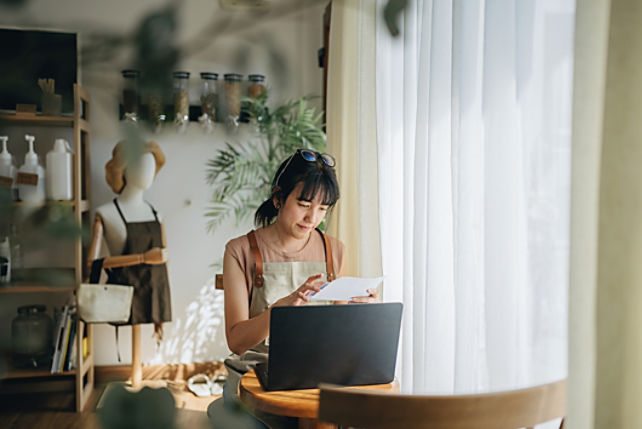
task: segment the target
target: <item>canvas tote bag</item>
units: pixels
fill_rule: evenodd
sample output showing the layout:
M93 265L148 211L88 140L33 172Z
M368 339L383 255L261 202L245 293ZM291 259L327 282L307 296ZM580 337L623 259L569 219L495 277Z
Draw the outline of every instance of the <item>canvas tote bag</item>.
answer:
M77 297L78 315L85 323L125 323L129 321L134 290L133 286L114 284L98 284L103 263L103 259L98 259L93 261L90 277L90 283L81 283L77 291Z

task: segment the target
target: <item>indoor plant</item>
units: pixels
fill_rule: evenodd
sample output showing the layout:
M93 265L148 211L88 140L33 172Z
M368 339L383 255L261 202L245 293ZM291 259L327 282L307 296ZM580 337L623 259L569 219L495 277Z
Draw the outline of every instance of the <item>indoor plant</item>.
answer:
M256 126L256 137L249 141L232 144L227 142L225 148L218 151L215 157L207 162L207 182L213 186L213 194L206 212L208 219L208 229L213 230L229 215L234 213L237 224L243 219L252 214L265 199L270 196L273 175L282 161L292 154L298 148L305 148L323 152L326 145L326 136L321 127L323 112L319 113L309 106L310 97L304 97L271 109L267 104L267 91L257 99L245 99L251 125Z

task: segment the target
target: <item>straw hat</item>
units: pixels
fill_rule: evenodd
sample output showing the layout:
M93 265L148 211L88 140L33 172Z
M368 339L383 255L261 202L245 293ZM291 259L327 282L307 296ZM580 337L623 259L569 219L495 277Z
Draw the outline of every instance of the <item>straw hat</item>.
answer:
M117 143L112 152L112 158L106 163L105 167L106 181L113 191L118 194L122 191L125 185L125 176L124 176L128 161L131 161L134 156L136 156L135 149L130 146L124 140ZM144 142L141 154L150 153L154 156L156 165L155 172L155 177L165 163L165 156L158 144L152 141Z

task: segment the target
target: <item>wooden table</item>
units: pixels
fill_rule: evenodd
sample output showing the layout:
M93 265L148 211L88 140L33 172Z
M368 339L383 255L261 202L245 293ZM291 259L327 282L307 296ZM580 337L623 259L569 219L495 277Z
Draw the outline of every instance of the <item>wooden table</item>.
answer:
M278 415L299 418L299 429L325 429L338 428L335 425L318 421L319 397L320 389L309 389L278 391L265 391L261 386L253 369L242 376L240 383L239 392L240 399L248 406L266 412ZM389 391L399 391L398 382L394 381L392 383L376 385L355 386L347 387L352 389Z

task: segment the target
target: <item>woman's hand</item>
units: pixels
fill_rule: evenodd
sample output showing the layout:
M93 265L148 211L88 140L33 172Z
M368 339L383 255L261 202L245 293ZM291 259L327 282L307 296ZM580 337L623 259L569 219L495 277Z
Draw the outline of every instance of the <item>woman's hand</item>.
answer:
M298 306L308 302L309 300L308 295L313 292L318 292L322 289L319 287L325 283L321 279L324 274L317 274L312 276L311 276L298 288L292 293L280 299L273 304L273 306Z
M380 300L378 296L378 290L376 289L369 289L365 290L367 291L369 295L368 296L364 296L354 297L349 301L352 303L371 303L380 302Z

